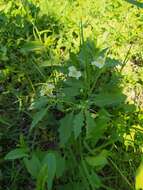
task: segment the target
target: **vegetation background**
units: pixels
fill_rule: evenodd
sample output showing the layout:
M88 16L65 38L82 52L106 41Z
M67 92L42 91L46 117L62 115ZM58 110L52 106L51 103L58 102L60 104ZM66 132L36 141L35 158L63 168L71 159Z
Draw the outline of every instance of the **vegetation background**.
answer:
M105 0L20 0L0 0L0 7L0 190L73 190L126 190L133 189L138 190L143 189L143 163L142 159L143 145L143 8L143 1Z

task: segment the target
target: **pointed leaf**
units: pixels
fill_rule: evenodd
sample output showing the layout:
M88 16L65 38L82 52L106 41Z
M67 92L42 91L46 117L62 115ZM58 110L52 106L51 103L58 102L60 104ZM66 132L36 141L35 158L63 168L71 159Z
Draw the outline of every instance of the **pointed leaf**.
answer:
M48 108L42 108L44 109L40 109L42 110L38 112L34 115L33 120L31 126L31 130L40 122L47 113Z
M35 51L39 51L44 50L45 47L43 43L39 41L28 41L30 42L26 42L21 49L21 51L25 53L28 52Z
M72 132L73 120L73 113L70 113L68 114L63 118L60 120L60 126L59 130L60 140L60 145L63 146L66 144L71 136Z
M56 174L56 157L54 153L48 153L45 157L43 161L44 165L45 164L47 163L48 167L48 180L47 178L48 182L47 180L48 186L48 190L51 190L52 188L53 180Z
M96 127L92 130L91 137L92 141L94 141L94 143L97 143L98 140L103 137L103 135L107 128L109 120L110 120L110 115L107 113L106 112L104 109L100 109L102 110L99 110L98 115L95 119Z
M35 155L33 152L32 157L30 160L26 158L23 159L25 160L23 160L26 167L28 171L31 175L33 177L37 178L38 177L41 166L39 159L36 155L36 153Z
M48 177L48 165L47 164L43 164L41 168L40 169L39 174L37 178L36 190L41 190L45 189L46 184Z
M92 138L92 133L96 126L94 118L92 117L90 112L87 111L85 114L86 114L86 138L88 139Z
M19 159L24 157L28 157L27 149L21 148L17 148L11 151L5 156L5 160L12 160Z
M56 155L56 177L58 178L62 176L64 172L65 168L65 159L58 153L56 153L55 157Z
M101 92L100 94L96 94L94 97L93 104L95 104L97 106L101 107L115 105L122 103L125 99L125 95L124 95L119 92L118 93L112 92L113 93L105 92Z
M73 127L75 139L77 139L77 138L80 134L82 130L82 128L84 124L84 115L82 111L80 112L76 115L74 117L73 123Z

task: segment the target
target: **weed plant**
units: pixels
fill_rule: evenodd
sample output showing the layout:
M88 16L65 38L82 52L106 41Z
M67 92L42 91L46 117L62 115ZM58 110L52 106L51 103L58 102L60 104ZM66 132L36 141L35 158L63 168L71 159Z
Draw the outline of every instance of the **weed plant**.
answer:
M48 0L9 0L5 1L1 0L0 5L0 127L0 189L13 190L81 190L124 190L143 189L143 167L142 157L143 145L143 79L142 29L143 16L142 3L130 0L125 1L117 0L95 0L70 0L64 1Z

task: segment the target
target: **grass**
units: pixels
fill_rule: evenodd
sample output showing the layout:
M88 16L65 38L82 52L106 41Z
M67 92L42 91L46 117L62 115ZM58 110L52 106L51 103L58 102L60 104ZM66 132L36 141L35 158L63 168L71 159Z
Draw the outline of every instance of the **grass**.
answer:
M126 1L112 0L94 0L74 0L60 1L52 0L48 1L44 0L1 0L0 5L0 120L0 179L1 189L12 190L68 190L72 189L81 190L122 190L143 188L141 183L138 179L142 172L137 175L138 167L142 168L143 110L143 61L142 16L143 10L139 7L143 4L137 3L130 4Z

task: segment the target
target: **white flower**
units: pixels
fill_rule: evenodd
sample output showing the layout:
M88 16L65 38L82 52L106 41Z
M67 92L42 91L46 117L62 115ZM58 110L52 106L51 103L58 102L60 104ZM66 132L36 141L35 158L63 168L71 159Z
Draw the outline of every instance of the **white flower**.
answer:
M52 90L56 87L54 85L49 83L48 85L47 83L47 88L50 90Z
M51 97L52 95L53 97L53 91L55 87L53 84L49 83L47 84L45 83L42 87L40 91L41 96L45 96L46 95Z
M77 70L74 66L70 66L68 69L69 71L68 75L69 77L73 77L77 79L79 79L81 77L81 73L82 72L78 71Z
M99 56L96 60L92 61L91 64L96 66L97 67L101 69L105 64L105 58L101 56Z

